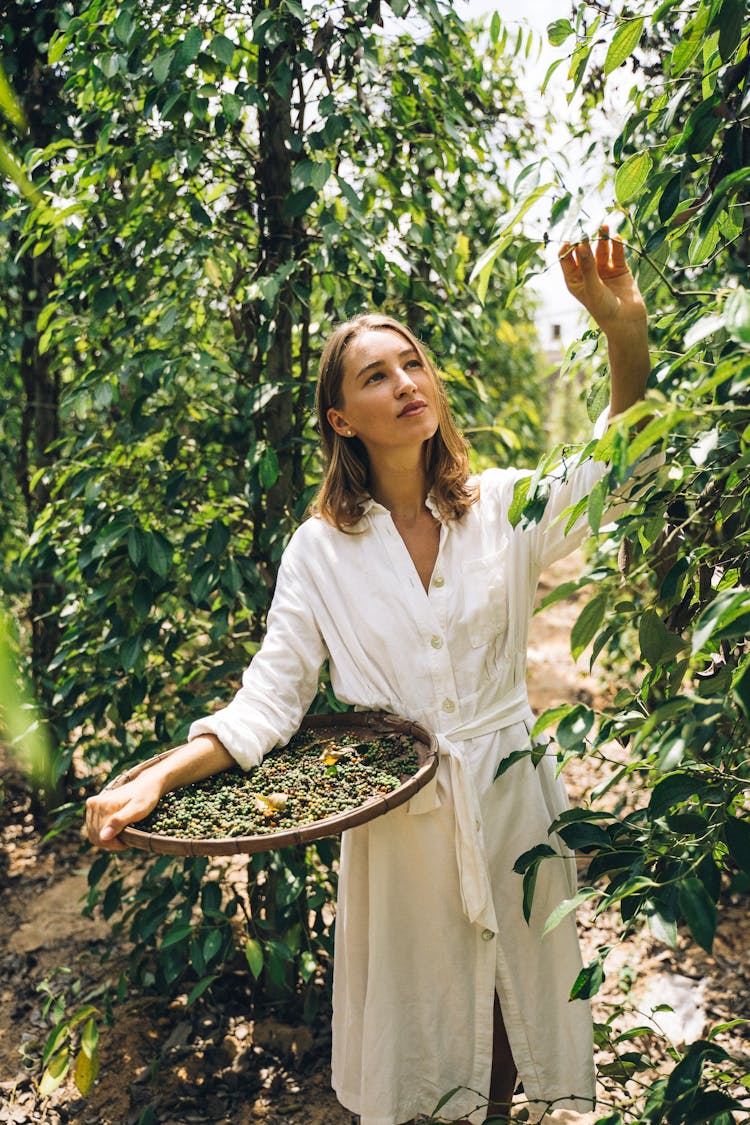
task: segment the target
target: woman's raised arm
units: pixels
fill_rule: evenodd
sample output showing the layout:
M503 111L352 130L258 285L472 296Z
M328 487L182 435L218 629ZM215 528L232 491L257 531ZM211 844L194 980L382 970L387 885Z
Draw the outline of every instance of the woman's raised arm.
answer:
M588 241L575 244L563 243L559 257L566 285L569 291L589 312L607 338L611 377L610 405L609 416L610 420L643 397L650 368L648 337L647 312L642 296L626 260L622 241L618 236L610 237L608 227L602 225L595 250Z

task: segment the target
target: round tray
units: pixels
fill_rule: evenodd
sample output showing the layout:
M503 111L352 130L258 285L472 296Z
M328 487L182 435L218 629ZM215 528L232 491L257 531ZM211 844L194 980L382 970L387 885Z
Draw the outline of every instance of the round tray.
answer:
M299 727L300 731L334 727L362 728L373 734L406 734L413 737L420 767L392 791L371 797L354 809L300 826L257 835L219 838L181 838L157 834L129 825L120 832L118 839L125 844L156 853L188 856L246 854L308 843L318 839L338 835L345 830L364 824L405 803L430 781L437 769L438 761L437 739L420 724L383 712L350 712L308 716ZM174 753L174 748L141 763L111 780L105 788L110 791L131 780L155 763Z

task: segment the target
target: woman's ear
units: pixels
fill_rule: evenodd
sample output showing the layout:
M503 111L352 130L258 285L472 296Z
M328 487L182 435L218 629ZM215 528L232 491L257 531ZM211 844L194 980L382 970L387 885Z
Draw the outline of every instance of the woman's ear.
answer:
M353 431L342 414L335 408L332 407L328 409L326 416L331 426L340 436L349 437L355 436Z

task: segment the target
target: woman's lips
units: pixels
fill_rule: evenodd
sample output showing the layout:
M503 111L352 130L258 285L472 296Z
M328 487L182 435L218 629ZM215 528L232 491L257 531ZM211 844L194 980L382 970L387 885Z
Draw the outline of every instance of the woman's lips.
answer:
M408 406L404 407L397 417L401 418L402 417L420 414L427 408L427 404L420 400L410 403Z

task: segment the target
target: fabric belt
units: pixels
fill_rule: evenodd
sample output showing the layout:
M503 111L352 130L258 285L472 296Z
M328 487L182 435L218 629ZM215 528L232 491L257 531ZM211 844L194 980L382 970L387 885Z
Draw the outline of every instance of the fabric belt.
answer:
M498 929L484 844L480 801L470 768L464 756L463 743L471 739L483 737L525 720L536 722L527 697L526 684L522 683L465 724L460 724L436 734L440 754L447 759L455 809L455 841L463 910L471 922L496 933ZM408 813L419 815L438 808L441 803L435 780L410 799Z

